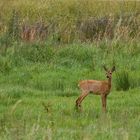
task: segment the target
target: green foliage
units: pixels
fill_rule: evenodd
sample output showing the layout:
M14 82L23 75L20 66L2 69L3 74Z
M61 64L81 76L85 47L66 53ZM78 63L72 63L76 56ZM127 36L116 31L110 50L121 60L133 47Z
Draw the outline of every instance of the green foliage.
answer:
M140 57L139 29L139 13L140 3L135 1L114 1L110 1L77 0L48 0L44 1L32 0L26 0L22 1L16 0L2 0L0 6L1 10L0 17L1 18L0 25L0 139L8 140L23 139L27 140L34 139L72 140L83 139L111 140L114 139L140 139L139 128L140 104L139 100L140 96L140 67L139 63ZM113 88L108 98L108 109L107 114L101 114L101 106L100 97L89 95L83 103L83 112L79 113L74 109L76 100L81 92L77 85L80 80L90 79L105 80L106 78L105 73L102 66L105 62L108 68L115 64L116 68L116 75L114 72L112 83ZM21 41L22 26L28 24L27 28L30 32L36 25L37 29L46 29L47 40ZM113 38L109 38L107 33L112 31L115 33ZM108 22L110 31L107 28Z
M125 91L130 89L131 88L135 88L140 86L139 83L139 79L140 81L139 77L135 71L134 73L136 74L132 74L130 71L126 70L122 70L122 71L116 73L116 78L115 79L116 85L116 89L120 91L120 90L124 90Z
M129 89L130 87L130 80L128 71L125 70L125 71L118 72L116 75L116 89L119 90L124 90L124 91Z
M1 101L0 104L0 139L11 139L13 140L17 138L20 139L46 139L46 138L58 140L65 139L69 140L70 139L76 140L79 139L97 139L111 140L115 138L118 139L138 139L140 136L139 131L139 107L140 103L138 102L139 96L139 89L124 91L128 94L121 94L125 92L113 92L109 95L108 100L108 110L107 114L101 114L101 107L100 98L97 96L88 96L83 103L83 112L80 113L75 111L74 108L76 97L68 97L48 96L44 96L44 93L36 90L25 88L17 87L8 87L8 89L3 87L0 96ZM19 96L16 95L18 92ZM9 93L6 92L9 90Z
M11 61L8 57L4 57L0 56L0 72L5 73L9 73L12 68L12 63Z
M64 49L59 49L56 55L56 57L57 61L61 61L58 63L60 63L65 66L67 67L71 67L77 65L77 68L79 63L80 66L83 65L87 67L91 66L93 69L94 71L94 66L93 62L94 56L95 58L97 54L96 53L96 49L95 51L94 47L89 47L91 46L86 47L86 44L84 45L85 44L81 45L74 44L67 47L62 48ZM89 63L86 62L88 61Z
M1 66L0 81L0 139L57 139L75 139L73 140L82 139L108 139L112 140L115 136L116 139L126 139L124 138L136 139L140 137L139 132L139 107L140 105L138 100L140 95L139 92L139 82L140 76L139 71L140 67L137 60L139 60L140 56L138 55L133 56L134 51L130 52L130 48L135 45L127 43L124 47L121 43L112 42L112 47L108 47L108 42L99 43L98 45L92 44L78 43L60 46L48 44L33 43L29 44L17 42L12 42L12 46L4 52L1 52L0 59ZM106 80L105 73L102 67L104 61L110 68L115 61L116 69L116 75L114 72L113 77L112 86L119 86L120 90L129 89L126 91L117 91L114 87L108 97L108 111L106 115L101 113L101 107L100 96L95 96L89 95L83 103L83 112L79 113L74 110L76 97L77 99L81 91L80 91L77 85L80 80L89 79ZM128 68L126 72L120 70L125 68L124 67ZM132 133L133 130L136 133ZM138 42L135 44L139 45Z
M50 60L53 56L54 58L54 53L55 49L52 48L47 45L43 45L38 43L35 43L31 44L19 44L15 46L15 53L14 55L19 58L23 58L25 61L37 63L35 62L48 62L48 64Z

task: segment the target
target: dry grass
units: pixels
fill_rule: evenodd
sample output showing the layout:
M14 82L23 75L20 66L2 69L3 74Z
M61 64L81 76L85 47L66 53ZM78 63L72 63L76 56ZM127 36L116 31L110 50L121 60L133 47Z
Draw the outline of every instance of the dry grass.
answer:
M118 38L122 38L127 39L130 35L135 37L140 35L134 32L140 29L138 28L140 7L140 2L136 1L114 1L80 0L52 0L54 1L46 0L40 0L42 1L34 0L35 1L29 0L22 1L18 0L11 1L2 1L0 5L1 11L0 18L1 16L0 27L0 32L1 34L7 31L12 14L13 10L17 11L19 20L19 24L21 28L27 24L31 31L37 23L41 23L39 24L45 23L47 27L47 33L45 39L48 37L48 34L52 36L54 40L60 41L68 43L74 40L80 39L84 41L87 40L93 40L93 38L99 39L103 37L114 37L113 32L116 32L115 36L118 40ZM30 37L34 39L26 39L29 40L35 40L36 37ZM112 26L110 30L108 30L108 26ZM34 33L38 34L36 30ZM115 27L113 26L115 22Z

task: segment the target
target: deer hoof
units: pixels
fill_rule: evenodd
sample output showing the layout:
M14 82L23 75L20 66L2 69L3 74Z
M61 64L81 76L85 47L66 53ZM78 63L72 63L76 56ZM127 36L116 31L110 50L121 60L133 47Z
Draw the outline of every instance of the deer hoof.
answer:
M82 107L79 103L77 106L76 104L76 110L82 112Z

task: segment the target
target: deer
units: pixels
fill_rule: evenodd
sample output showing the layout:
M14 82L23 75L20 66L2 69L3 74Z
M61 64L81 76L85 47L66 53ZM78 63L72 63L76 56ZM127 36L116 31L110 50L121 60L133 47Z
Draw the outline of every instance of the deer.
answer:
M103 65L103 67L106 72L106 76L107 80L102 81L96 80L83 80L79 82L78 86L82 92L82 93L78 98L76 101L76 108L81 110L81 105L82 101L86 98L85 97L91 93L95 95L99 95L101 96L102 106L102 112L104 112L105 114L106 110L107 100L107 96L109 95L112 85L112 74L115 70L115 66L112 67L112 69L107 69L105 65Z

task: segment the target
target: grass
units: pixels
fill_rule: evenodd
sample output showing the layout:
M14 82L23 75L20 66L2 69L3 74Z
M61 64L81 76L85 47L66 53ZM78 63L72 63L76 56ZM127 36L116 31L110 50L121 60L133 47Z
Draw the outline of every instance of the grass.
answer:
M122 90L120 89L127 90L130 88L131 81L130 83L129 76L129 75L127 71L123 71L117 74L117 80L116 78L117 85L116 83L117 87L117 90Z
M33 0L35 1L29 0L22 1L16 0L12 0L14 1L9 1L7 5L7 1L1 1L1 5L0 5L3 17L5 19L9 18L10 12L11 11L14 9L18 10L21 12L21 16L25 18L30 18L31 21L38 18L42 17L42 19L45 18L53 20L56 18L58 19L59 18L66 20L66 15L67 15L69 19L74 19L81 16L84 17L96 15L97 16L101 16L106 14L115 13L119 14L123 12L137 12L140 10L139 7L139 2L137 1L122 1L124 2L118 1L108 1L102 2L102 1L80 0L74 1L76 0L67 1L63 0L57 1L52 1L46 0L45 2L43 1ZM84 13L83 11L84 8ZM31 19L30 17L31 15Z
M24 45L15 50L19 53L11 53L11 47L6 56L1 56L5 59L11 60L11 69L5 72L1 71L0 82L0 132L0 139L28 139L26 140L35 139L52 139L56 140L63 139L90 139L117 139L115 140L124 139L134 139L138 140L140 138L139 131L140 122L139 96L139 85L134 84L139 81L139 67L136 60L133 63L133 59L138 59L140 55L135 55L134 58L124 51L119 51L115 47L115 55L114 59L116 64L116 71L113 76L113 87L108 99L108 109L107 114L102 114L101 109L101 101L100 96L95 96L89 95L82 104L83 108L83 113L76 112L75 107L75 101L80 93L79 89L77 87L78 81L82 79L105 79L105 73L101 67L101 63L106 62L110 67L113 62L109 59L114 55L110 54L106 55L108 48L91 46L93 44L76 44L68 45L56 49L55 46L49 49L53 54L43 59L39 57L39 61L34 61L34 53L30 55L30 49L36 49L36 45L33 44L28 48ZM129 68L129 74L130 78L134 78L134 81L131 81L135 86L126 91L117 91L116 88L117 87L116 82L117 74L121 70L126 69L122 66L127 63L129 57L129 65L125 67ZM93 67L91 64L92 60L94 60ZM17 55L19 59L15 62ZM23 60L21 64L19 64L20 60ZM103 62L102 58L107 59ZM101 58L98 57L102 54ZM23 54L19 52L23 51Z
M140 136L139 132L140 128L140 104L139 100L140 96L140 67L139 63L140 57L139 28L139 20L140 2L136 1L108 1L76 0L68 0L50 1L26 0L22 1L18 0L3 0L0 4L1 11L0 16L0 106L0 140L13 140L17 139L24 140L78 140L90 140L94 139L99 140L139 140ZM78 89L77 85L80 80L89 79L106 80L105 73L102 67L104 63L109 68L116 65L116 70L113 74L112 87L111 93L108 97L107 108L107 113L103 114L101 110L101 101L100 96L89 95L82 104L83 112L77 112L75 109L75 101L80 94L80 90ZM40 29L46 29L42 23L47 24L47 38L44 40L37 40L29 41L21 40L21 29L24 24L31 29L35 26L38 21L39 28L37 37L39 36ZM99 23L103 21L108 21L111 16L109 27L113 26L113 30L114 34L113 38L109 38L105 34L112 31L107 29L107 25L105 28ZM104 34L103 38L97 38L103 35Z
M2 113L1 117L1 133L0 138L11 139L47 139L45 138L52 139L94 139L92 138L101 139L140 139L139 130L140 121L139 114L139 104L138 100L139 96L139 89L132 90L125 92L117 92L113 91L108 98L108 112L106 115L101 113L101 104L100 97L89 95L83 103L83 112L81 113L76 112L74 108L75 99L77 98L76 96L66 97L51 96L47 96L47 94L45 91L45 97L43 93L33 90L34 95L30 96L22 93L21 89L15 87L19 94L21 93L22 95L21 97L17 98L12 97L11 99L1 96L1 109ZM42 104L43 102L48 109L46 109ZM27 94L29 89L24 89ZM11 93L15 91L11 91Z
M135 38L139 38L139 31L137 30L139 27L139 20L140 2L136 1L104 1L80 0L74 1L76 0L72 0L64 1L66 0L54 1L46 0L45 2L36 0L32 1L30 0L28 1L26 0L22 2L18 0L14 0L7 3L7 1L1 1L0 7L1 11L0 18L1 16L0 29L0 35L8 34L8 37L25 40L53 40L53 42L57 42L68 43L74 42L75 40L86 41L92 41L104 38L111 39L109 38L114 38L118 40L130 40Z

